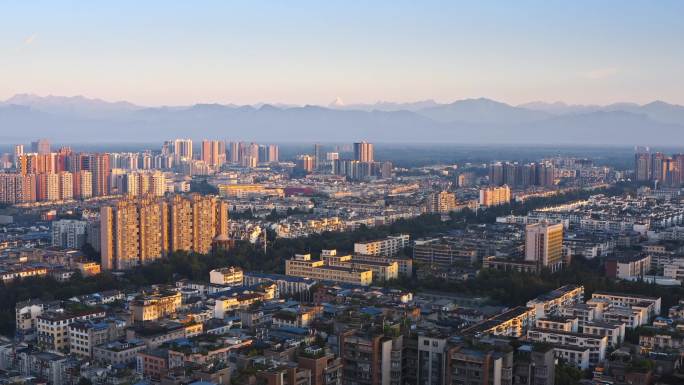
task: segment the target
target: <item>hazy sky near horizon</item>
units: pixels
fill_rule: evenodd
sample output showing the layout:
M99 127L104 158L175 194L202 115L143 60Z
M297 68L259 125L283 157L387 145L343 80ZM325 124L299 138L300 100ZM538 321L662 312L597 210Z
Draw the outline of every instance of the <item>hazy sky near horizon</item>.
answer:
M246 104L261 102L303 104L327 104L340 96L347 104L432 99L443 102L472 97L486 97L515 104L538 100L588 104L627 101L643 103L658 99L684 105L684 1L349 1L125 1L7 1L0 3L0 101L18 93L78 95L150 105L174 105L207 102Z

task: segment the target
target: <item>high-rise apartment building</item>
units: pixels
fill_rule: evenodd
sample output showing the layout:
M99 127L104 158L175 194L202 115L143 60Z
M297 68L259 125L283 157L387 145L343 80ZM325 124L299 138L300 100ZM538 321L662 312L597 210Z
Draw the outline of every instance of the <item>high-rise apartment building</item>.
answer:
M109 154L103 153L99 154L90 154L87 164L88 168L83 168L90 171L92 175L92 190L93 196L105 196L110 194L110 178L111 170Z
M100 212L100 225L101 237L100 241L101 253L101 266L103 270L122 269L126 269L139 265L140 260L139 256L140 252L139 239L139 214L135 202L129 199L124 199L119 201L113 206L102 206Z
M193 144L191 139L175 139L173 142L173 153L177 161L178 162L183 161L187 161L192 160L193 156Z
M635 177L637 181L649 181L651 178L651 154L647 152L639 152L635 154Z
M198 253L206 254L211 251L212 242L217 233L217 200L205 198L200 195L192 195L190 199L192 207L192 250Z
M55 153L40 154L34 153L24 154L19 157L18 168L21 174L30 174L51 173L58 172L57 161L57 154Z
M638 181L653 181L660 185L677 187L684 183L684 154L676 154L670 157L660 152L651 153L648 148L639 147L635 153L634 164L634 179Z
M85 170L81 170L74 173L73 178L74 185L73 189L73 193L75 198L83 199L87 199L92 197L92 188L93 184L92 179L92 175L91 171Z
M510 188L506 185L499 187L492 187L480 189L479 196L479 202L480 206L489 207L502 205L509 204L511 199L511 193Z
M0 203L12 204L21 203L27 203L36 201L36 174L30 174L26 175L10 173L0 173Z
M354 143L354 159L361 162L374 162L374 152L373 143L361 142Z
M47 154L51 153L51 147L50 143L48 139L39 139L39 140L32 142L31 143L31 149L33 153L42 154Z
M428 212L433 213L447 213L455 209L456 205L456 198L455 194L445 191L440 191L442 192L430 194L427 199L426 208Z
M56 201L60 199L60 179L58 174L50 173L43 173L37 175L36 191L36 201Z
M229 159L230 163L235 164L241 163L240 162L240 143L238 142L230 142L229 155Z
M14 158L13 156L14 167L18 169L19 167L19 161L20 157L24 154L24 144L14 145Z
M541 186L550 187L555 184L555 168L553 164L549 162L539 163L533 163L521 165L517 163L500 162L489 165L489 184L493 186L500 186L507 185L512 187L517 186L523 187L534 186Z
M112 184L113 188L116 187L116 193L118 194L134 196L144 196L149 195L159 197L164 197L166 190L166 183L165 176L162 172L156 171L155 172L143 171L131 172L123 174L118 174L115 179L113 170L113 180Z
M562 268L563 260L562 246L563 240L563 224L552 224L545 222L526 225L525 251L525 260L536 262L539 269L543 268L547 268L554 272Z
M314 143L314 168L315 170L319 170L323 165L325 161L325 154L323 153L321 144L316 143L315 145Z
M139 236L139 263L144 265L162 257L168 253L168 227L167 222L168 211L166 202L147 197L140 200L138 204L138 208L139 222L138 226Z
M59 180L59 194L61 200L70 200L74 198L73 189L73 174L67 171L63 171L58 174Z
M201 160L205 162L208 165L214 167L220 167L225 161L225 142L216 140L203 140L201 147Z
M139 158L139 164L138 168L144 170L151 170L153 167L153 158L151 153L147 152L142 154Z
M297 168L304 171L304 172L308 173L312 172L315 168L315 159L311 155L307 155L305 154L303 155L298 155L296 165L297 163Z
M166 233L165 212L165 202L147 198L136 200L132 198L127 198L119 201L112 207L106 206L102 207L100 224L101 238L100 242L101 252L101 267L106 270L115 269L126 269L150 262L165 255L168 249L168 244L164 242Z
M268 156L267 161L270 162L278 162L279 160L279 149L278 145L273 144L269 144L268 147Z
M200 253L208 253L216 236L228 234L228 203L217 198L195 194L188 197L177 195L167 200L150 196L141 198L127 197L120 200L114 205L101 207L100 226L100 243L103 269L126 269L153 261L173 251L192 251Z
M193 214L192 206L190 201L179 195L174 195L169 203L169 239L171 250L178 251L188 251L192 250L193 242L192 220Z
M664 166L664 162L666 158L665 154L658 152L652 154L651 161L651 179L657 181L661 183L665 180Z
M63 248L79 249L84 245L86 238L86 232L87 222L83 221L68 219L63 219L52 222L52 245Z

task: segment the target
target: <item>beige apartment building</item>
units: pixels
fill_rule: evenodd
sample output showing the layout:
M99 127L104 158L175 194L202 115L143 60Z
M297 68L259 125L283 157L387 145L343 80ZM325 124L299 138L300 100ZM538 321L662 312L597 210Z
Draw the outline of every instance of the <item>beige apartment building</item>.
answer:
M409 240L410 238L408 234L400 234L395 236L388 236L387 238L363 242L358 242L354 244L354 253L366 255L381 256L393 256L403 249L409 246Z
M327 266L353 268L351 269L371 270L373 273L373 278L377 280L384 281L398 278L399 270L398 263L395 261L375 261L353 257L352 255L337 255L337 250L322 250L321 258Z
M427 211L431 213L448 213L456 209L457 202L455 194L445 191L440 192L431 194L427 200L426 207Z
M209 274L210 278L210 283L219 285L234 286L239 286L243 284L243 270L237 267L227 267L223 268L211 270Z
M511 199L511 193L510 188L506 185L499 187L491 187L484 189L480 189L479 194L479 202L480 206L489 207L497 206L502 205L509 204Z
M130 308L133 321L154 321L169 315L175 314L182 301L182 297L180 292L170 291L163 291L155 293L140 295L131 302Z
M37 321L37 332L38 344L45 349L54 350L65 352L69 350L69 325L77 321L85 321L105 317L105 312L101 309L94 309L79 312L59 311L54 311L46 312L38 316Z
M126 269L152 262L174 251L186 251L206 254L210 252L215 238L220 235L228 236L228 203L215 197L193 194L189 198L177 195L167 200L151 196L146 196L141 198L127 197L120 200L113 206L102 206L100 218L100 245L103 270Z
M312 260L310 254L296 254L293 258L286 261L286 275L314 279L324 281L330 281L354 284L366 286L371 285L373 278L373 272L369 269L354 268L350 267L329 266L322 260Z
M525 251L525 260L536 262L540 268L547 268L554 272L562 269L563 259L563 252L562 248L563 240L563 225L559 223L557 224L551 224L547 222L538 222L540 223L530 224L526 226Z

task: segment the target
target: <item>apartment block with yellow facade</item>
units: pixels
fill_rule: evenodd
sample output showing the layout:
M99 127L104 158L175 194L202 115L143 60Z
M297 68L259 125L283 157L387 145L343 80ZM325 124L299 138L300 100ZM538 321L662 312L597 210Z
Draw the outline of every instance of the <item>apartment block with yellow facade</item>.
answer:
M181 304L182 298L181 293L176 291L161 291L149 294L142 294L135 298L130 304L130 310L133 321L153 321L171 315L175 314L178 308Z
M373 272L371 269L351 267L332 266L328 265L322 260L312 260L310 254L296 254L293 258L286 261L286 275L314 279L322 281L329 281L346 283L367 286L371 284L373 280Z

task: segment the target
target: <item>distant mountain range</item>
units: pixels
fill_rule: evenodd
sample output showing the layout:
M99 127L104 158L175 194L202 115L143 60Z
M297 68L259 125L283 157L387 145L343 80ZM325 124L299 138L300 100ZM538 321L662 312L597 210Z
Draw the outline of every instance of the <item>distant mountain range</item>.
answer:
M484 98L459 100L446 105L430 100L408 103L379 102L374 104L347 105L339 98L328 106L244 105L201 104L172 107L143 107L125 101L111 102L83 97L41 96L21 94L0 103L0 143L23 142L45 136L56 142L135 142L158 141L172 137L215 138L272 142L319 141L323 142L365 140L380 142L435 142L509 144L663 145L676 146L684 144L684 106L657 101L647 104L619 103L606 106L535 102L514 106Z

